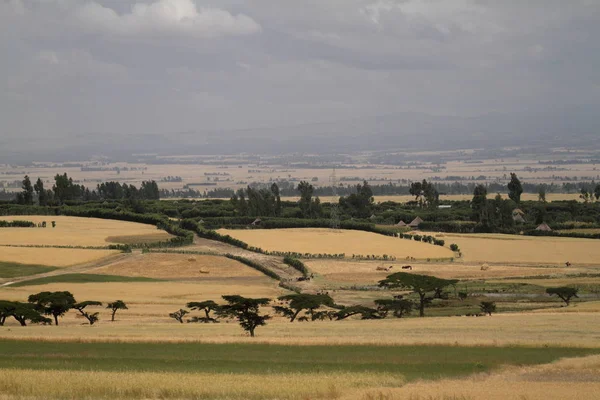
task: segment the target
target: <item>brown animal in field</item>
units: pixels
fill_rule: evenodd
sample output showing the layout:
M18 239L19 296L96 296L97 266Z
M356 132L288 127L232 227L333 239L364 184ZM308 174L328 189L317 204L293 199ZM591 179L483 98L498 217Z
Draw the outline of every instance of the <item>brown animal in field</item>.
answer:
M378 271L389 271L394 267L392 266L387 267L381 266L379 266L375 269Z
M412 266L408 265L406 266L402 266L401 268L405 270L411 270L413 269Z
M209 271L205 269L201 269L198 271L202 274L208 274L209 272Z
M485 265L484 265L480 267L481 271L487 271L489 268L489 266Z
M566 267L570 267L572 264L571 263L567 261L566 264L565 262Z

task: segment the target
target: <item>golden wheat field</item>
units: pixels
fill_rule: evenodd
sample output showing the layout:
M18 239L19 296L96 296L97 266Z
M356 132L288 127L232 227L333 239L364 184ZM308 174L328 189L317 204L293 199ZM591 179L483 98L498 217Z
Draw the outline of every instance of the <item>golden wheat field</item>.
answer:
M87 263L100 260L114 254L118 254L118 251L108 250L67 249L65 248L30 248L1 246L0 244L0 261L24 264L47 265L45 266L64 267Z
M220 256L202 255L191 255L168 253L146 253L132 256L96 270L92 273L137 277L145 277L161 279L176 279L189 278L209 280L213 278L237 278L244 277L253 278L257 277L262 278L268 283L269 279L259 272L237 261Z
M347 372L275 374L268 376L268 385L263 374L187 373L115 372L85 371L41 371L22 369L8 369L0 374L1 399L25 398L30 399L64 398L147 399L217 399L287 399L291 400L318 399L333 399L361 388L384 386L389 388L400 387L405 383L401 375L377 373L351 373Z
M304 253L319 253L336 254L345 253L346 257L350 257L354 254L361 255L376 255L381 256L385 254L399 258L413 257L418 259L435 258L454 258L454 253L447 248L419 242L390 237L368 232L351 230L336 230L321 228L300 228L298 229L267 229L245 230L233 230L221 229L218 233L230 235L251 245L271 251L284 251Z
M591 239L523 236L496 234L449 234L437 235L445 240L447 244L454 243L458 244L462 253L464 262L477 262L525 264L529 263L551 265L563 265L568 261L574 265L581 264L590 264L595 265L600 264L600 247L596 241Z
M281 318L274 319L261 328L256 338L250 338L242 331L237 323L203 324L180 324L164 315L183 307L185 302L209 299L216 297L194 294L185 299L174 299L170 307L162 306L152 315L153 305L141 305L136 309L125 310L118 313L116 322L111 324L109 311L100 309L100 322L91 327L71 312L62 320L59 326L29 326L25 329L18 329L12 321L7 321L8 329L0 330L0 338L29 339L52 341L74 340L86 342L108 341L123 342L195 342L218 343L265 343L303 345L322 344L329 345L352 344L394 345L417 345L504 346L508 345L592 347L599 348L600 342L597 329L600 324L599 302L595 302L596 308L575 304L571 306L574 310L581 306L585 310L580 312L528 312L495 314L491 317L437 317L400 319L324 321L310 323L290 322ZM131 313L143 312L142 306L148 308L150 313L145 318L133 317ZM112 298L121 298L129 304L127 295ZM92 293L84 298L97 298Z
M543 365L522 367L509 367L497 372L479 374L463 379L445 379L437 381L419 381L406 384L399 388L372 388L355 391L339 398L346 400L545 400L550 399L573 400L597 400L600 393L600 356L595 355L586 357L562 359L552 363Z
M147 235L151 235L155 238L157 231L156 227L138 223L92 218L86 218L62 216L10 216L1 218L5 220L27 220L36 223L47 221L48 228L0 228L0 245L27 245L50 246L104 246L108 245L107 238L118 236L127 236L130 243L132 236L137 236L142 242ZM56 221L56 228L51 228L50 221ZM171 235L164 233L162 241L166 239Z
M365 261L335 260L308 260L304 262L311 271L320 275L329 281L348 283L374 283L383 279L391 273L400 271L434 276L446 279L488 279L514 277L530 277L552 275L561 276L565 274L600 272L600 269L588 267L544 267L497 265L489 266L486 270L482 270L480 264L465 264L458 262L449 263L397 262ZM402 270L403 265L412 265L412 270ZM393 267L388 271L381 271L376 268L388 267Z

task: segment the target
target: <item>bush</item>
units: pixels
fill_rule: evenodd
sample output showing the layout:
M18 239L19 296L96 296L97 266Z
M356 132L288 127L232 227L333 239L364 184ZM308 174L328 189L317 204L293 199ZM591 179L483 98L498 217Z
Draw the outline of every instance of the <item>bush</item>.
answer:
M241 256L237 256L230 254L226 254L225 257L235 260L244 264L250 267L259 271L267 276L276 280L281 280L281 278L278 274L273 271L254 261Z
M456 252L460 251L459 246L456 244L454 243L450 245L450 249L455 252Z
M310 274L308 269L304 263L296 258L289 256L285 256L283 262L284 260L284 263L290 266L300 272L301 272L304 277L308 276Z

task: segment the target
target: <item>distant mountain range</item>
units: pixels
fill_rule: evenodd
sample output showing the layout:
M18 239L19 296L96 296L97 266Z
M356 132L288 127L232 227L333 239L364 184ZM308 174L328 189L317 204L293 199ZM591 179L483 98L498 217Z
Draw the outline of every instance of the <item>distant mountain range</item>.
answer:
M277 154L295 152L320 153L339 153L369 150L448 150L470 148L482 148L489 149L510 146L537 146L545 148L559 146L579 147L600 149L600 117L598 111L590 109L574 109L540 113L494 114L472 117L435 116L418 113L404 113L338 121L269 128L250 128L242 130L216 131L203 131L200 126L197 131L156 135L93 133L62 137L0 139L0 162L19 163L31 161L59 161L84 160L96 155L105 155L114 160L130 160L132 154L151 153L162 155L207 154L233 154L243 152L265 154Z

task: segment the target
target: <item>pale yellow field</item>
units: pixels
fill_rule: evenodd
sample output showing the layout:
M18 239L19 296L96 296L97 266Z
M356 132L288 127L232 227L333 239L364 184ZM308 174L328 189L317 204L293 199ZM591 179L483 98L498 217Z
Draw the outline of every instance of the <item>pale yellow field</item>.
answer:
M75 399L83 398L104 399L233 399L239 400L256 399L283 399L287 400L328 399L339 398L342 394L354 392L358 389L383 386L389 388L401 387L405 381L401 375L374 373L296 373L263 375L255 374L193 373L106 372L90 371L44 371L13 369L4 369L0 375L0 399L4 400L25 398L30 399L64 398Z
M409 383L399 388L373 388L356 391L340 398L344 400L486 400L546 400L550 399L573 400L597 400L600 392L600 356L594 356L562 359L550 364L525 367L509 367L501 371L488 374L480 374L462 379L447 379L435 381L425 381Z
M17 329L13 321L7 321L7 329L0 330L0 338L11 338L45 340L115 341L132 342L148 341L165 342L250 343L268 343L304 345L313 344L356 344L405 345L428 344L467 345L519 345L542 346L546 345L588 347L600 348L597 329L600 324L600 311L575 312L497 313L490 317L438 317L399 319L326 321L310 323L292 323L277 317L257 332L257 338L248 338L236 323L204 324L180 324L165 316L155 317L156 322L151 322L149 315L146 320L132 317L131 313L142 312L139 308L119 312L115 323L107 322L109 311L101 312L101 321L92 327L86 325L71 312L59 326L29 326L25 329ZM168 307L163 307L166 313L175 311L187 301L208 299L216 297L198 293L179 299ZM83 297L94 299L95 295L91 294ZM128 297L123 294L122 299L128 303Z
M21 264L27 264L44 265L58 267L64 267L96 261L117 253L119 251L107 250L66 249L64 248L29 248L0 246L0 261L20 263Z
M419 274L430 275L446 279L487 279L511 277L526 277L540 275L560 275L588 272L600 272L600 269L589 268L543 267L526 267L493 265L486 270L482 270L479 264L469 265L455 262L440 264L434 263L390 262L386 263L380 262L337 260L307 260L305 263L311 271L320 275L330 281L341 282L364 283L368 282L373 283L385 278L389 274L400 271ZM378 266L393 267L389 272L376 270ZM410 265L414 268L410 271L400 269L404 265Z
M61 216L7 216L0 219L9 220L26 220L38 223L44 221L48 224L48 228L0 228L0 244L21 245L50 245L81 246L106 246L108 237L123 236L137 236L154 235L158 232L155 226L136 223L102 219ZM51 228L50 221L56 221L56 228Z
M304 253L323 253L334 254L345 253L347 258L355 254L381 256L385 254L403 259L409 256L419 259L434 258L454 258L454 253L447 248L419 242L385 236L369 232L349 230L335 230L320 228L302 228L300 229L265 229L243 230L231 230L221 229L218 233L230 235L251 245L271 251L286 251Z
M214 278L234 278L247 277L251 278L258 277L268 280L263 274L249 267L234 260L218 256L173 254L159 253L147 253L128 258L115 263L92 271L93 273L125 276L144 277L163 279L195 278L200 280L210 280Z
M463 254L463 261L468 262L510 263L519 264L532 263L550 265L562 265L569 260L575 268L578 264L587 264L600 265L600 242L592 239L545 237L536 237L513 235L491 234L443 234L446 244L457 243Z
M579 228L577 229L565 230L561 230L558 232L565 233L577 233L592 234L596 234L600 233L600 229L588 228Z

